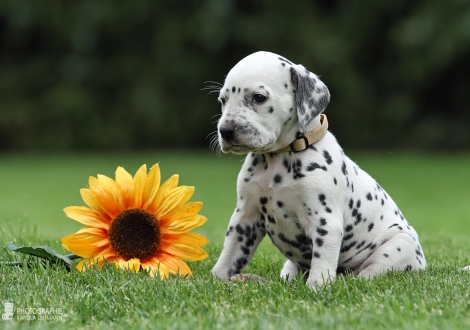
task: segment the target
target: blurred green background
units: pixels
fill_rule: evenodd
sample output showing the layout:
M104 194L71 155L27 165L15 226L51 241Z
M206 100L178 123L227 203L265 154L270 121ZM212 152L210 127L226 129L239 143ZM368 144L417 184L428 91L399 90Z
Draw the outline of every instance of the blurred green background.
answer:
M259 50L276 52L320 75L331 91L332 100L327 110L332 130L344 147L365 148L411 148L468 149L470 145L470 60L470 0L381 0L344 1L334 0L298 0L294 2L279 0L170 0L109 1L101 0L1 0L0 8L0 150L128 150L179 147L208 147L207 135L215 129L213 116L220 112L214 93L207 96L206 81L222 82L229 69L246 55Z
M382 0L342 1L336 0L298 1L266 0L155 0L123 1L95 0L0 0L0 222L3 228L13 226L5 240L20 239L18 228L35 224L39 233L55 239L75 231L81 226L64 216L62 208L71 205L83 205L78 190L87 186L88 176L100 173L113 177L117 166L122 165L133 174L141 164L161 163L163 179L179 172L182 184L197 186L194 199L205 202L201 213L209 217L209 223L201 229L211 241L221 246L225 229L235 204L235 181L243 158L210 152L208 135L215 130L220 109L215 96L204 89L213 81L222 83L226 74L240 59L259 49L276 52L320 75L333 94L327 110L331 130L348 154L378 181L396 201L407 218L422 235L466 235L470 230L470 6L469 0Z
M208 222L197 230L209 238L210 242L221 248L230 217L235 208L236 198L236 178L244 157L228 156L218 157L211 151L183 151L179 150L123 153L65 153L18 154L0 158L0 224L0 243L2 230L6 232L5 243L17 240L22 245L22 237L29 237L34 225L38 237L56 239L74 232L83 226L79 223L66 217L62 208L73 205L85 205L80 196L79 189L88 186L88 177L103 174L113 178L117 166L123 166L132 176L143 163L149 166L159 161L163 181L176 173L180 175L180 184L197 187L192 201L202 201L204 205L200 213L208 217ZM352 152L348 155L377 180L397 203L405 216L423 238L469 237L470 227L470 188L470 153L457 154L410 152ZM26 230L24 236L18 229Z

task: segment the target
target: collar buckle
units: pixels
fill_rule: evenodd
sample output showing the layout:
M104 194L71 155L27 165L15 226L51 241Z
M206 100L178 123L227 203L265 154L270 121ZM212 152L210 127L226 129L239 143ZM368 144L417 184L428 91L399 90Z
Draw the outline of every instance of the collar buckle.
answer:
M300 137L293 141L290 145L290 149L295 153L300 152L306 150L309 146L309 142L308 138L304 135L302 134ZM303 140L305 145L306 146L302 149L296 149L295 147L295 143L297 142L301 142L299 141Z

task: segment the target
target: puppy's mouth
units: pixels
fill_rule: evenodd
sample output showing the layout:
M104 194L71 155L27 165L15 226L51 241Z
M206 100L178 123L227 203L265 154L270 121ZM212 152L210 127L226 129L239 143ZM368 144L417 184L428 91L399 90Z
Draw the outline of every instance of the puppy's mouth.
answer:
M226 142L228 141L223 141L220 145L221 151L224 153L244 154L250 153L249 152L253 149L243 144L231 143Z
M250 152L258 154L261 154L266 152L266 148L260 147L251 146L239 144L230 144L224 143L222 144L221 145L221 151L224 153L231 153L235 154L244 155L250 153Z

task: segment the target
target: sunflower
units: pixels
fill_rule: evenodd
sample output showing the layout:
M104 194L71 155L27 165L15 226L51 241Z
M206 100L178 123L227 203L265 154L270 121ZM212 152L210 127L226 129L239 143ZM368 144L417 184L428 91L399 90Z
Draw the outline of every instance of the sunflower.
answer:
M115 263L117 268L128 269L137 272L141 269L146 270L152 277L158 275L162 278L167 278L169 274L192 275L190 268L183 260L194 261L206 259L208 254L200 247L208 243L207 239L203 236L189 231L204 224L208 219L198 213L202 207L202 202L188 202L194 192L194 187L186 186L178 186L178 175L173 175L160 186L160 166L156 164L147 172L146 165L141 166L133 177L123 167L118 167L115 174L115 180L103 175L89 176L89 187L79 190L86 206L71 206L64 209L64 214L86 226L75 233L60 239L64 248L84 258L77 265L78 270L83 271L96 264L100 270L105 261Z

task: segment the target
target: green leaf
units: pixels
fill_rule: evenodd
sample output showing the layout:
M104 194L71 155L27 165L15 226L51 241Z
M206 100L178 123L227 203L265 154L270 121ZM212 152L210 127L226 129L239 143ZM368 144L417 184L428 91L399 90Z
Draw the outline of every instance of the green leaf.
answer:
M56 252L55 250L48 246L36 246L30 247L28 246L18 247L12 244L8 244L8 248L12 251L18 252L34 256L48 260L54 263L65 264L68 268L72 267L72 260L80 257L74 254L66 255L62 255Z

